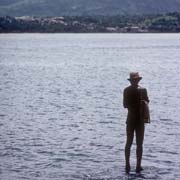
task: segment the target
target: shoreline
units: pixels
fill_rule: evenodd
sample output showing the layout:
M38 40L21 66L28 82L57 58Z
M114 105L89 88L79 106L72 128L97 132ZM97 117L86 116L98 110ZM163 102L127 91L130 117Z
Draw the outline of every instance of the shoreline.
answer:
M8 16L0 17L0 33L120 33L124 34L125 33L180 33L180 13L169 13L171 14L152 15L144 16L146 15L137 16L131 17L133 16L79 16L73 17L69 16L55 17L32 17L34 16L12 17Z
M0 34L180 34L180 32L145 32L147 33L143 32L141 33L139 32L124 32L126 33L120 32L0 32Z

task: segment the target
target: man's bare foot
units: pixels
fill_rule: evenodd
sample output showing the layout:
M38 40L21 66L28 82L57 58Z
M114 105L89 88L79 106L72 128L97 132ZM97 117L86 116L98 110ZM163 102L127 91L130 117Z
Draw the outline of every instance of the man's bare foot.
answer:
M144 170L141 166L140 167L136 167L136 173L140 173L143 169Z
M126 165L125 168L125 172L128 174L129 173L131 168L130 169L130 165Z

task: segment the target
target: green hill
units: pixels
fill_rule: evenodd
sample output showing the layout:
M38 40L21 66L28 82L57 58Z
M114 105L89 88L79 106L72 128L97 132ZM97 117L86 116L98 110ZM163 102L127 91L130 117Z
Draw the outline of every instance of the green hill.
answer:
M0 0L0 16L7 16L5 15L12 16L66 16L89 15L129 15L140 14L138 15L145 14L157 14L161 13L176 12L174 11L180 12L180 0Z

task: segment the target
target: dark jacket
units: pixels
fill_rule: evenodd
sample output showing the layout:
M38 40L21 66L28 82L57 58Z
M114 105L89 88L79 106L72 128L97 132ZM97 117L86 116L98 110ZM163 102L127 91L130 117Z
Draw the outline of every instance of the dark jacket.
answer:
M140 124L144 122L141 119L140 110L141 106L141 101L142 99L148 102L149 102L149 97L148 99L147 91L146 89L139 86L137 88L132 86L130 86L124 89L123 98L123 102L124 108L127 108L128 110L128 114L126 123L129 124Z

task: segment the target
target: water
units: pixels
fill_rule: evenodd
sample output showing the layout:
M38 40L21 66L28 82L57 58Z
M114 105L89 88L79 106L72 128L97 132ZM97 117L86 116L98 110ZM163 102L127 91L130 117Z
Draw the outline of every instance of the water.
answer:
M78 179L89 180L151 179L164 180L180 179L180 147L180 118L179 111L180 97L179 93L180 83L180 34L0 34L0 153L0 180L18 180L22 179L39 180L74 180ZM143 162L145 170L139 175L134 172L136 160L134 143L131 154L132 173L128 176L124 172L124 155L126 110L122 107L122 97L123 89L129 85L127 80L130 71L139 71L143 78L141 85L147 88L149 93L151 114L151 124L146 126Z

